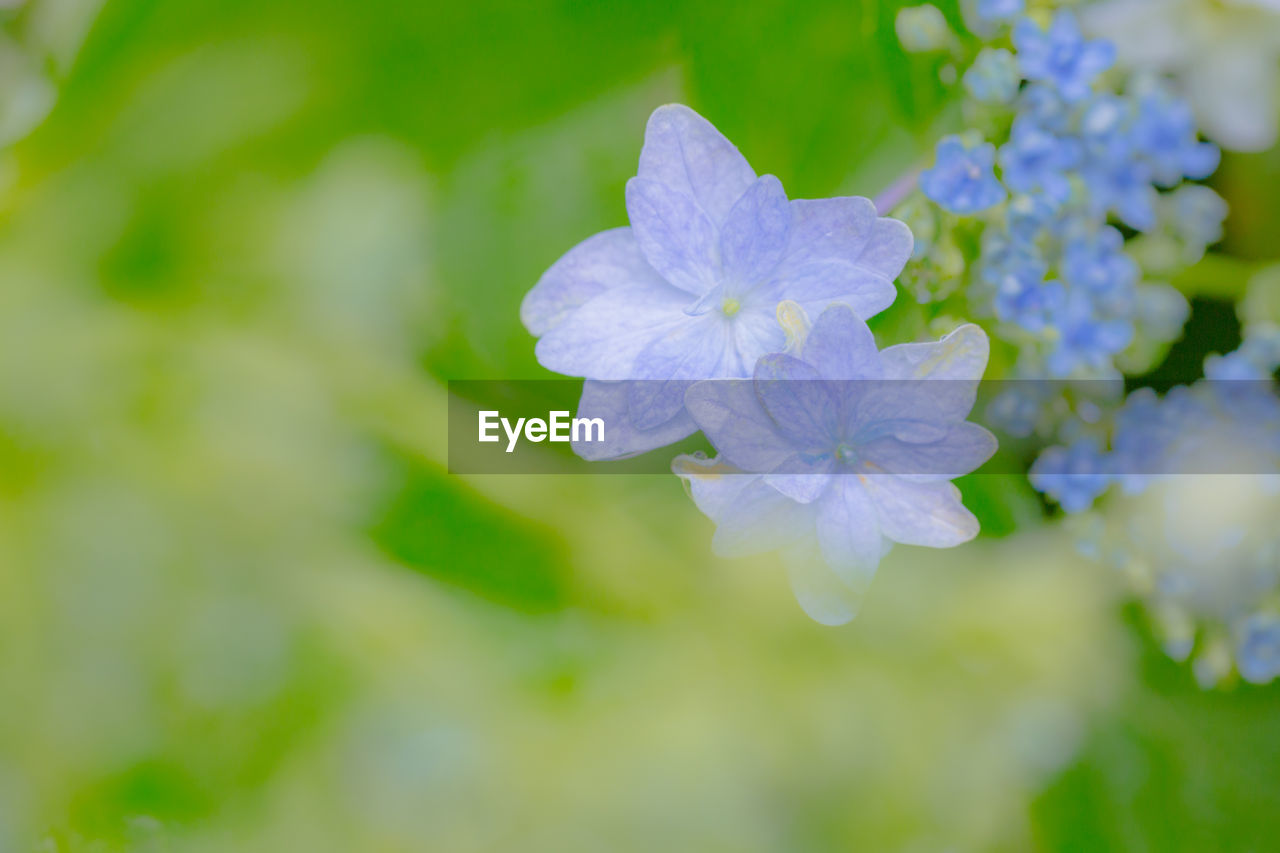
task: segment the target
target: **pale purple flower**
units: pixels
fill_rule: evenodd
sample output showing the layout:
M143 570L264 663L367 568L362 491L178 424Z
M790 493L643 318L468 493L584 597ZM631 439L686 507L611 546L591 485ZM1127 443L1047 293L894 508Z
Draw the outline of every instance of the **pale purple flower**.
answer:
M620 427L610 430L607 443L587 446L595 458L620 457L663 446L696 431L683 406L683 389L689 380L749 376L759 356L782 349L785 339L774 317L780 300L794 300L816 315L833 302L849 303L860 316L871 317L889 306L897 293L893 281L912 252L912 236L904 223L877 217L873 202L860 197L789 201L777 177L757 176L738 150L704 118L682 104L659 107L649 119L636 177L627 183L626 204L631 225L594 235L557 260L526 297L520 311L525 326L540 338L535 349L539 363L552 371L593 380L647 380L612 389L587 381L580 415L604 415Z
M790 352L762 357L751 380L699 382L687 391L688 410L720 455L715 459L678 457L673 469L690 484L693 500L717 525L712 548L724 557L782 549L798 599L812 618L831 625L850 620L884 553L895 543L943 548L959 545L978 534L978 521L964 506L951 479L979 468L995 452L996 440L986 429L966 421L988 358L988 339L978 327L967 324L939 342L893 346L879 352L869 328L849 306L835 305L823 312L809 332L798 334Z

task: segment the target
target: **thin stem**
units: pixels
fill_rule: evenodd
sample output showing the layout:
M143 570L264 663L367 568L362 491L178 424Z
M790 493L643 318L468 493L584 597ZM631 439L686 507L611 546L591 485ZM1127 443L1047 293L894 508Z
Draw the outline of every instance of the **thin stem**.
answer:
M918 179L921 169L913 168L895 180L873 200L878 215L882 216L886 215L899 204L916 188Z

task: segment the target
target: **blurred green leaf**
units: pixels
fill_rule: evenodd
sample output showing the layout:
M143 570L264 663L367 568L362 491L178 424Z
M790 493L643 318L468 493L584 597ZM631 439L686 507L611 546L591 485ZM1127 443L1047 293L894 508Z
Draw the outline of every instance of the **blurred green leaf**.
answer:
M392 557L434 579L465 589L496 603L530 613L560 610L569 602L566 555L551 531L542 529L467 492L458 480L398 454L392 458L394 490L371 526L371 537Z

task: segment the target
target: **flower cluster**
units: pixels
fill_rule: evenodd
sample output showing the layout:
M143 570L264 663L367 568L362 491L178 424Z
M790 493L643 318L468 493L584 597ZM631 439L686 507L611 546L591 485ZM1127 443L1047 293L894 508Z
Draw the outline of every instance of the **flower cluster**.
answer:
M648 123L637 175L627 183L626 203L630 226L596 234L553 264L523 301L521 319L538 340L535 355L548 369L586 379L578 414L606 421L605 442L574 445L587 458L619 458L666 446L701 429L721 455L714 460L683 456L674 464L701 509L717 522L716 551L725 554L781 549L789 553L798 598L816 620L834 624L853 618L855 601L892 541L946 548L974 537L978 528L949 479L979 467L994 451L994 438L982 428L965 423L987 360L987 337L978 327L964 326L938 344L909 344L878 351L865 320L889 306L897 294L893 281L912 253L913 235L902 222L880 216L865 197L789 200L775 176L757 176L736 148L707 121L683 105L656 109Z
M991 3L978 5L978 16L1008 46L984 46L962 77L972 123L989 129L945 138L938 144L932 166L920 174L919 187L929 204L908 200L900 212L916 230L937 235L933 241L919 243L906 276L921 302L964 299L967 312L992 319L994 333L1015 352L1014 374L1029 378L1108 377L1141 366L1178 334L1188 312L1185 300L1168 285L1145 281L1121 230L1169 237L1177 247L1175 256L1191 264L1219 237L1225 207L1211 189L1182 182L1206 178L1217 168L1217 147L1199 139L1189 105L1152 79L1133 79L1119 92L1105 78L1115 59L1115 48L1106 40L1085 38L1070 10L1059 10L1046 25L1017 13L1021 3ZM956 245L972 245L977 249L956 263Z
M1164 283L1198 262L1222 236L1226 203L1201 181L1217 170L1220 151L1200 138L1192 106L1151 73L1114 71L1118 50L1108 39L1086 37L1070 9L1045 17L1027 15L1020 2L969 5L971 30L985 41L962 76L968 131L939 141L932 164L918 176L919 193L894 208L920 236L903 282L936 317L964 311L986 321L996 343L997 375L1014 379L985 411L1007 433L1058 442L1042 452L1029 473L1032 485L1065 511L1088 553L1125 571L1145 599L1171 656L1195 659L1194 670L1204 685L1217 684L1234 672L1257 684L1280 677L1280 538L1272 528L1280 509L1280 401L1272 378L1280 365L1280 328L1274 315L1248 322L1240 349L1205 359L1205 379L1158 396L1149 389L1124 396L1121 377L1143 373L1158 363L1187 320L1188 304L1180 292ZM1141 0L1109 0L1111 7L1143 5ZM936 40L958 58L956 40Z
M1125 571L1147 598L1169 655L1181 660L1196 652L1195 671L1202 684L1217 684L1234 668L1247 680L1261 684L1280 676L1280 542L1273 525L1280 512L1280 398L1276 394L1272 376L1280 365L1280 326L1255 328L1238 351L1208 359L1205 380L1176 388L1161 398L1147 388L1130 395L1107 422L1084 428L1074 444L1047 449L1032 468L1032 483L1080 521L1086 551ZM1105 495L1106 513L1089 512Z
M1228 149L1240 151L1263 151L1275 145L1280 119L1275 68L1280 56L1280 5L1273 0L1094 0L1080 11L1087 30L1104 32L1116 44L1119 63L1131 70L1168 75L1186 93L1200 122L1211 137Z

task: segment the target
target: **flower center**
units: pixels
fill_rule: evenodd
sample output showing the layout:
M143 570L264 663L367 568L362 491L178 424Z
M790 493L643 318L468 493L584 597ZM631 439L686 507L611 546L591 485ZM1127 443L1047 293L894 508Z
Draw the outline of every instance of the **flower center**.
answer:
M722 300L721 309L722 313L727 317L731 317L737 314L740 310L741 306L738 300L731 297L726 297Z
M838 460L843 463L850 463L856 461L857 457L856 449L851 444L841 442L837 447L835 451L835 455Z

